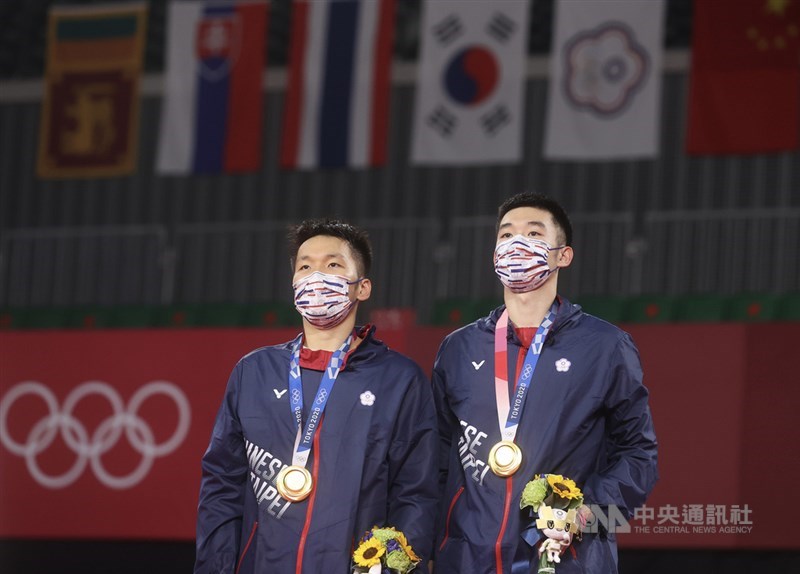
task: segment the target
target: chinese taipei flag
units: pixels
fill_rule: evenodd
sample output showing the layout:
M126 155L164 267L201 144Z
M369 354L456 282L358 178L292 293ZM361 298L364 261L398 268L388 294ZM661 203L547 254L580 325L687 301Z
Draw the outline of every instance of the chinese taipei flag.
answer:
M413 139L412 160L418 164L466 164L511 163L520 161L523 123L523 102L528 26L529 2L507 1L456 2L440 0L427 0L423 10Z
M654 158L659 152L659 125L665 2L661 0L558 0L555 7L555 22L552 49L544 157L553 160L602 160Z
M168 174L239 172L258 170L261 159L261 140L263 107L262 84L265 54L267 3L259 1L249 2L171 2L169 6L165 84L157 162L157 172Z
M396 0L294 0L292 11L292 36L281 150L281 166L291 169L305 169L346 167L359 168L384 164L386 159L391 61L395 5Z

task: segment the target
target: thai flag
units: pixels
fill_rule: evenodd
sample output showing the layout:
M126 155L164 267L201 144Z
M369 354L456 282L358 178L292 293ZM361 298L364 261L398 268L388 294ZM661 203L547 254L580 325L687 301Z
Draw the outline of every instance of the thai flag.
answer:
M169 6L167 58L157 168L159 172L171 174L234 172L258 170L260 163L263 107L262 82L265 58L267 3L259 2L171 2Z
M287 168L313 169L319 167L365 167L385 164L388 124L390 76L395 0L295 0L293 4L293 26L281 154L281 165Z

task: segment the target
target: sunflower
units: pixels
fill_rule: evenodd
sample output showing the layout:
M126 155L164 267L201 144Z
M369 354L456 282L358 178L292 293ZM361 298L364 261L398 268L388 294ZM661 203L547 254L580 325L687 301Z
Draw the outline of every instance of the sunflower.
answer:
M412 562L417 563L421 560L418 555L416 555L412 548L410 544L402 544L401 546L409 558Z
M548 484L552 490L554 494L562 499L571 500L582 498L582 493L573 480L559 475L549 474L547 477Z
M414 552L411 546L408 542L406 537L403 532L399 531L395 531L395 539L399 544L411 560L417 562L421 560Z
M380 541L375 538L371 538L359 546L354 553L353 557L357 566L370 567L380 563L380 558L385 552L385 548Z

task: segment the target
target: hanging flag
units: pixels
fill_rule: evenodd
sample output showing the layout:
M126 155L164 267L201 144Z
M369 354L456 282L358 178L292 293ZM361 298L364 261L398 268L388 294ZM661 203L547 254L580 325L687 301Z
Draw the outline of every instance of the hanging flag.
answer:
M261 162L263 103L262 87L266 48L267 3L262 1L220 2L174 2L169 3L165 83L156 171L165 174L240 172L258 170Z
M543 157L553 160L601 160L651 158L659 154L660 108L665 4L663 0L558 0L555 7L555 27L551 51L549 91Z
M138 137L139 87L148 7L143 3L110 5L94 5L89 7L57 6L50 9L48 21L48 41L44 99L42 108L37 175L43 178L80 178L122 176L132 173L136 166Z
M498 0L490 2L456 2L440 0L427 0L423 8L413 140L412 161L418 164L468 164L511 163L520 161L523 124L523 101L527 45L529 2Z
M751 154L797 149L800 145L800 0L739 0L723 3L706 0L695 0L694 7L691 81L688 111L687 152L691 154Z
M311 169L319 167L345 167L358 168L385 164L389 116L389 95L395 0L294 0L292 17L293 25L280 162L284 168Z

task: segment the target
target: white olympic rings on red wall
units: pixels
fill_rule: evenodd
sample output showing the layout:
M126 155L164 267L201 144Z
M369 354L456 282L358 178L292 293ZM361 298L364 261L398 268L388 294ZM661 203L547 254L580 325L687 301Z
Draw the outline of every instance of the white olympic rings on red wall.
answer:
M109 384L101 381L88 381L71 390L60 409L55 395L46 385L35 381L24 381L10 388L0 402L0 440L9 451L24 458L31 476L44 487L55 489L67 487L76 481L88 464L99 481L112 489L128 489L139 483L151 469L155 458L170 454L182 443L189 431L191 416L190 404L184 392L174 384L167 381L153 381L139 388L125 406L118 392ZM164 442L157 444L150 425L137 414L145 399L158 394L164 395L174 402L178 411L178 420L173 434ZM7 425L9 412L16 401L27 395L39 396L46 406L49 412L32 427L24 443L18 442L9 433ZM131 447L143 456L136 468L126 476L114 476L102 465L102 456L118 443L123 431ZM78 456L73 465L64 473L54 476L44 473L36 458L53 443L59 432L65 444ZM74 409L81 400L90 395L97 395L105 399L111 407L113 413L100 423L90 436L83 423L73 416Z

